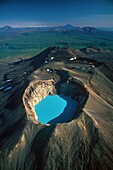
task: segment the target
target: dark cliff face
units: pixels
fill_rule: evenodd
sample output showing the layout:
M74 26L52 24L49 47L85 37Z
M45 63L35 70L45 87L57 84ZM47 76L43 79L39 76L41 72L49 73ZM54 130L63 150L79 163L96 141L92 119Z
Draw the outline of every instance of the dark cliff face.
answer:
M0 169L3 170L53 170L73 170L78 169L107 170L112 170L113 164L113 129L112 125L113 115L113 96L112 67L106 57L101 63L97 55L97 58L93 48L88 52L63 48L52 47L47 49L40 54L32 58L9 64L5 63L1 66L0 79L0 102L1 100L0 109ZM43 82L51 82L51 80L55 82L50 86L55 88L50 88L50 93L56 93L70 94L79 101L80 107L77 112L77 114L72 121L65 123L53 125L45 125L33 122L34 121L28 117L32 116L31 111L28 116L25 104L22 99L24 95L24 102L28 99L33 103L33 99L30 97L36 88L37 84ZM99 51L99 55L101 56L109 54L111 56L110 61L113 61L112 53L100 50ZM77 91L72 89L73 85ZM66 85L71 82L70 86Z

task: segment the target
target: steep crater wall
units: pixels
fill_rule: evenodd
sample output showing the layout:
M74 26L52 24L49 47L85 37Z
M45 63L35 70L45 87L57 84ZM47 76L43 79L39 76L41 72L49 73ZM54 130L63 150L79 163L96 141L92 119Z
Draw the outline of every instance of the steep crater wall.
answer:
M32 121L36 124L38 124L38 117L36 114L34 107L37 104L43 99L47 96L50 95L61 94L66 96L70 96L71 98L76 100L77 102L78 100L78 107L75 114L74 118L78 117L80 115L79 112L81 111L85 104L88 98L88 93L85 88L83 84L77 80L73 78L69 78L67 81L63 82L62 81L54 82L56 81L52 79L48 80L38 80L32 81L26 89L23 96L23 101L25 108L28 119Z

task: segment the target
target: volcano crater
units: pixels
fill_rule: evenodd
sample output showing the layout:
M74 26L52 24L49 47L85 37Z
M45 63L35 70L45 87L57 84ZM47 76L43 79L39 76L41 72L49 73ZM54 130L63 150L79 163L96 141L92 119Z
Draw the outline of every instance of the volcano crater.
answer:
M79 117L82 110L88 98L88 93L84 86L81 82L76 79L72 77L70 77L66 80L65 81L60 78L60 80L54 80L54 78L47 80L35 80L31 81L29 85L25 90L24 94L23 95L23 101L25 108L27 116L27 118L36 124L40 123L43 124L50 124L65 123L70 121L74 119ZM64 110L58 116L58 112L55 118L51 112L52 118L48 120L50 121L41 121L41 120L38 115L39 109L37 112L36 106L37 106L41 103L43 104L43 101L47 102L47 104L45 102L45 106L43 105L45 108L48 103L49 102L45 101L47 98L51 98L50 109L49 111L47 110L49 113L51 110L51 106L54 105L53 100L55 97L59 98L65 101L66 105L64 108ZM44 116L44 108L43 108L42 115L40 114L43 119L45 119L43 118L49 115L45 114ZM56 110L57 107L59 107L61 106L57 104L59 102L58 101L54 104L56 104L56 106L54 109Z

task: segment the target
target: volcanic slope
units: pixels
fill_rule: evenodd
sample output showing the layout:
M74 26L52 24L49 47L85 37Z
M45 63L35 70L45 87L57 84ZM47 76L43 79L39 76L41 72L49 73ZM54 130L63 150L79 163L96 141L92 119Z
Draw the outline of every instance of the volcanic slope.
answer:
M17 62L5 63L4 61L0 63L0 140L0 169L3 170L73 170L112 170L113 164L113 87L113 53L109 51L98 49L94 47L89 47L85 49L77 50L73 50L66 48L50 47L38 55L29 59L21 60ZM78 100L79 106L72 120L68 122L53 124L43 124L39 122L33 109L33 106L48 95L53 95L57 93L62 93Z

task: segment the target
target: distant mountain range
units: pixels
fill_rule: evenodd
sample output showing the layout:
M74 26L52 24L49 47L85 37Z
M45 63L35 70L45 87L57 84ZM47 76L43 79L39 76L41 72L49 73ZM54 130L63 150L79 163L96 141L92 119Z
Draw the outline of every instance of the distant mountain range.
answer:
M2 27L1 26L0 30L12 30L14 28L8 25L6 25Z
M12 27L8 25L6 25L0 28L0 31L15 31L13 30L18 31L24 30L28 31L26 30L30 31L28 30L37 31L50 31L63 32L70 31L74 32L76 31L86 33L94 33L102 31L102 29L98 29L93 27L79 27L73 26L69 24L65 25L55 26L36 27Z

